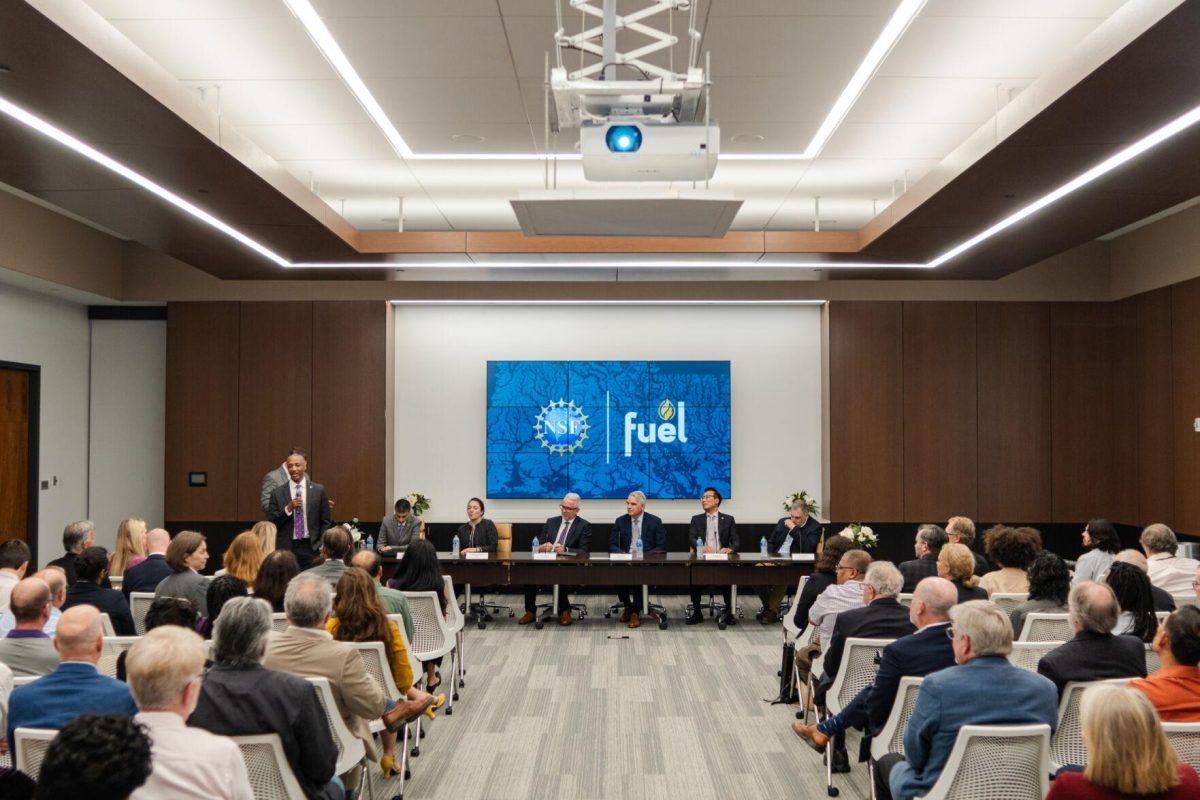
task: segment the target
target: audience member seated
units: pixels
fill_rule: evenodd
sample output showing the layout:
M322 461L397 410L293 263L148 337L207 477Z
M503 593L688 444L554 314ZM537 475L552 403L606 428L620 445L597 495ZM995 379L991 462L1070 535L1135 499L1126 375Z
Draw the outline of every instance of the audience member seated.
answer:
M426 700L405 700L398 704L386 697L380 685L368 674L356 649L347 643L335 641L325 628L332 611L332 589L324 578L311 573L301 573L289 583L285 598L288 629L269 636L264 666L303 676L324 677L329 680L338 709L351 732L364 742L369 759L379 758L368 725L370 720L381 718L388 730L394 732L423 713L428 704ZM357 773L346 776L348 789L356 788Z
M947 534L940 526L929 524L919 526L914 539L914 547L915 559L902 562L899 566L903 579L902 593L912 593L919 582L925 577L938 576L937 561L942 547L948 543Z
M264 558L276 550L277 527L274 523L264 520L254 524L251 529L258 539L260 544L260 549Z
M171 539L169 533L160 527L149 531L146 536L147 554L145 560L134 566L128 566L124 574L121 590L127 600L132 592L154 592L161 581L173 573L166 561L166 555Z
M51 591L51 601L50 615L42 630L48 637L53 638L61 612L61 608L66 600L67 589L65 573L58 567L47 567L31 576L43 580ZM6 637L16 626L16 620L11 605L0 612L0 638Z
M108 554L104 547L94 547L86 548L75 561L77 581L68 588L66 600L62 607L64 611L83 604L95 606L100 612L108 614L115 634L121 636L136 636L133 619L127 602L121 592L101 585L107 577Z
M1180 761L1165 734L1160 720L1145 697L1128 688L1114 685L1096 685L1083 692L1080 709L1082 736L1088 755L1088 766L1081 772L1063 771L1055 779L1045 800L1129 800L1133 798L1152 798L1156 800L1192 800L1200 796L1200 780L1192 767Z
M1117 553L1113 560L1114 563L1125 563L1130 564L1140 569L1143 573L1147 573L1148 567L1148 562L1144 553L1136 549L1124 549ZM1174 597L1168 592L1152 584L1150 588L1153 599L1155 611L1173 611L1177 608ZM1104 579L1108 578L1105 572Z
M249 590L253 590L253 585L264 558L264 554L258 536L252 531L244 531L234 538L224 553L222 561L225 574L240 579Z
M910 618L909 609L901 605L896 598L904 579L897 568L890 562L872 562L867 568L863 580L862 607L849 609L837 615L830 640L823 659L824 671L816 685L815 702L822 707L825 703L825 697L838 674L847 638L865 638L895 639L914 633L915 627ZM843 737L835 737L832 767L835 772L849 772L849 763Z
M154 600L148 609L144 621L144 629L147 633L159 627L168 625L177 626L192 631L196 630L200 621L199 613L191 601L179 598L163 597ZM121 681L126 681L126 660L129 650L123 650L118 656L116 666L116 678Z
M198 573L207 565L208 555L206 540L202 534L194 531L181 531L171 540L166 553L166 562L173 572L158 584L155 590L155 597L176 597L191 600L202 616L207 616L207 592L209 579Z
M63 611L54 643L62 662L55 671L23 686L15 688L10 699L7 734L11 751L13 740L12 733L17 727L61 728L80 714L123 714L131 716L138 712L128 688L124 683L100 674L96 666L101 654L103 636L99 611L91 605L82 605Z
M145 561L147 550L147 530L145 520L138 518L126 518L121 521L118 526L115 543L108 570L109 576L123 576L126 570Z
M353 541L350 532L343 526L334 526L324 531L320 541L320 563L308 569L306 573L316 575L326 580L331 587L336 585L341 576L347 569L346 559L352 552Z
M349 568L337 583L333 617L328 621L326 628L336 641L351 642L382 642L395 685L408 700L426 704L425 713L433 720L435 711L445 700L445 694L435 697L414 687L408 651L396 624L385 615L374 587L375 583L366 572L357 568ZM395 754L396 736L384 730L381 736L385 750L379 765L386 778L395 773Z
M1195 606L1183 606L1168 617L1155 636L1153 647L1160 660L1160 668L1148 677L1130 682L1130 686L1141 691L1149 698L1164 722L1200 722L1200 610Z
M63 545L66 552L63 556L50 562L47 566L56 566L61 568L66 575L68 586L73 585L77 579L75 571L75 561L83 550L94 545L95 537L95 525L89 520L83 520L68 524L63 530Z
M1040 534L1033 528L1015 528L999 525L987 530L984 539L987 558L999 568L981 577L980 586L990 594L1026 593L1029 589L1027 570L1029 566L1043 548Z
M955 659L951 639L946 635L949 628L949 610L958 602L956 588L944 578L927 578L918 583L908 610L909 618L918 631L900 638L882 650L879 667L872 685L865 688L839 713L816 725L809 726L799 722L793 724L793 730L821 753L830 739L852 727L865 731L859 759L864 760L869 752L870 739L882 730L894 704L901 678L908 676L923 676L955 665Z
M36 794L37 800L60 800L64 798L88 798L92 800L124 800L145 783L152 770L151 744L145 728L137 723L127 714L84 714L65 724L51 742L42 762Z
M341 782L334 774L338 752L315 687L304 679L287 673L264 668L262 662L271 628L271 612L268 604L258 597L234 598L226 604L214 629L214 665L205 675L198 703L188 721L188 725L226 736L276 734L280 737L286 758L306 797L318 800L340 800L345 796Z
M949 543L941 549L937 559L937 576L950 581L955 587L958 594L958 603L976 599L987 599L987 592L978 585L980 579L975 572L976 566L974 555L964 544Z
M1024 625L1026 616L1031 613L1068 613L1068 596L1072 585L1070 573L1065 562L1058 555L1044 549L1034 560L1028 569L1029 591L1027 600L1013 609L1010 615L1015 637L1019 638Z
M413 641L414 625L408 600L402 592L387 587L382 584L383 569L381 557L378 552L363 550L356 553L351 560L351 565L365 571L371 578L380 603L386 614L398 614L402 616L406 635L409 642Z
M273 613L282 613L287 584L300 572L298 560L290 550L275 550L265 557L254 582L255 596L266 601L271 605Z
M200 728L187 728L186 721L196 707L201 689L206 653L204 642L193 632L174 626L163 626L147 633L129 649L127 663L129 688L140 710L134 720L146 728L152 743L152 773L144 785L133 794L134 800L157 800L161 798L207 800L214 798L225 800L254 800L246 767L238 747L233 741Z
M850 550L855 549L854 544L849 538L839 535L833 535L826 539L822 551L815 559L813 572L805 582L800 594L794 601L793 622L796 628L803 633L809 623L809 613L816 600L825 589L836 583L837 565L844 554Z
M1072 586L1086 581L1101 581L1115 557L1121 548L1119 537L1113 525L1105 519L1093 519L1087 523L1081 535L1082 545L1086 550L1076 562L1072 579Z
M9 605L9 596L18 581L24 578L31 557L29 548L23 541L16 539L10 539L0 545L0 608Z
M1146 527L1138 540L1146 555L1148 563L1147 572L1152 583L1172 595L1185 595L1193 592L1192 583L1200 566L1197 560L1177 555L1178 541L1173 531L1166 524L1156 523Z
M1057 722L1057 699L1053 684L1045 678L1012 665L1007 659L1012 649L1012 630L1008 615L990 601L970 601L951 608L953 650L957 665L925 676L904 735L905 755L889 754L878 761L874 775L878 799L910 800L927 793L938 779L963 724L1047 724L1053 729Z
M970 518L963 516L954 516L949 519L945 529L949 543L956 544L961 544L967 547L971 554L974 562L973 574L980 577L990 571L991 567L984 555L976 551L973 546L976 533L974 522Z
M0 662L6 664L16 676L39 676L51 673L59 666L60 658L53 641L44 631L52 610L52 594L48 585L37 576L21 580L12 591L10 607L17 625L0 641Z
M431 591L437 594L442 614L448 618L447 614L449 601L445 595L443 578L434 545L426 539L417 539L410 544L394 578L389 583L389 587L397 590L418 592ZM422 662L426 673L426 689L434 693L442 683L439 671L441 657Z
M837 582L824 590L811 607L808 620L819 627L820 640L827 649L832 640L833 631L838 615L844 611L858 608L863 605L864 584L863 580L872 558L865 550L853 549L845 553L838 562L836 569Z
M1150 583L1146 573L1130 564L1117 562L1110 567L1105 582L1113 589L1120 607L1120 614L1112 629L1115 634L1131 634L1145 643L1152 642L1158 626Z
M1075 634L1073 638L1048 653L1038 661L1037 672L1053 682L1060 696L1068 682L1083 682L1114 678L1144 677L1146 673L1145 649L1141 641L1132 636L1114 635L1112 631L1120 610L1116 597L1109 585L1088 581L1072 587L1069 597L1069 617Z
M226 574L215 578L210 581L206 595L206 602L208 613L200 622L195 629L206 639L211 639L213 626L223 607L228 601L236 597L243 597L248 595L246 584L239 578Z

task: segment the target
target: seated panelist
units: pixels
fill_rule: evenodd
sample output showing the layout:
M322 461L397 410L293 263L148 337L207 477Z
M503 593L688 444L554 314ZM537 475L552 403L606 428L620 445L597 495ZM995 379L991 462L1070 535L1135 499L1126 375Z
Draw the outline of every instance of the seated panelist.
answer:
M412 512L412 506L407 498L401 498L396 501L393 514L382 521L376 550L381 554L392 554L398 552L403 552L412 541L420 537L420 529L422 522L418 516Z
M794 502L789 509L788 515L779 520L768 538L768 551L773 554L783 552L787 543L789 553L816 553L824 528L817 520L810 516L802 503ZM785 585L777 585L763 589L758 592L763 608L756 616L762 624L773 624L779 621L782 601L789 587Z
M495 554L497 550L499 535L494 523L483 516L485 508L483 501L478 498L472 498L468 501L466 509L468 521L458 528L456 532L460 540L460 553L480 552Z
M626 501L627 513L615 519L610 537L609 553L634 553L637 540L642 539L644 553L648 555L667 553L666 531L659 517L645 512L646 495L641 490L629 493ZM618 600L625 608L619 620L627 623L629 628L640 627L640 614L643 613L641 586L623 586L618 588Z
M700 553L695 556L700 559L701 554L732 553L737 551L739 543L734 517L718 510L723 499L717 488L709 487L704 490L701 499L702 513L691 517L689 532L689 541L694 551L697 540L702 540L703 545ZM692 612L685 621L688 626L703 622L703 615L700 610L702 586L693 584L691 590ZM731 587L722 585L721 590L725 605L721 620L722 624L736 624L732 611Z
M570 554L587 553L590 545L591 527L588 521L580 517L581 497L573 492L564 496L559 506L560 514L547 519L539 537L539 552L566 553ZM525 589L525 613L517 622L524 625L535 621L537 587L531 586ZM562 625L571 625L570 603L564 586L560 587L556 612Z

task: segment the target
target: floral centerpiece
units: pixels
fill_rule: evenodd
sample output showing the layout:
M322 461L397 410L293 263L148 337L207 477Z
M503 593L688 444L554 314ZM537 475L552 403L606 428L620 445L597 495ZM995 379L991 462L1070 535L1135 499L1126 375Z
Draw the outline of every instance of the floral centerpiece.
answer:
M783 510L786 512L790 511L793 505L800 504L809 516L814 516L818 514L820 509L816 500L806 491L803 490L787 496L783 504Z
M412 511L416 516L420 516L431 507L431 502L429 498L420 492L413 492L406 497L412 507Z
M875 547L878 542L878 537L870 527L859 523L850 523L838 533L840 535L850 539L857 547L867 549Z
M364 538L362 531L358 527L359 521L357 517L355 517L349 522L341 524L351 535L353 543L357 546Z

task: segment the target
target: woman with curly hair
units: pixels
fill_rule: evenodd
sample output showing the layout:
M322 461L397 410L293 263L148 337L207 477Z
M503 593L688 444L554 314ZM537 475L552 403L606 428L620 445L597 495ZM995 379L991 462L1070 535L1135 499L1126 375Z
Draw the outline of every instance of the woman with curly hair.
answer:
M959 603L974 600L986 600L988 596L986 591L978 585L980 578L974 574L975 562L974 554L966 545L958 543L950 543L943 546L939 552L937 560L937 570L938 576L951 581L957 589Z
M253 531L248 530L241 533L233 540L223 555L223 563L226 575L230 575L238 578L244 582L251 591L264 557L259 539Z
M1040 534L1036 529L1025 527L1019 528L997 525L987 531L984 538L985 550L988 559L1000 568L986 574L981 579L980 584L989 594L1026 593L1030 590L1027 569L1043 548Z
M1015 608L1010 614L1014 636L1019 636L1023 627L1026 615L1030 613L1068 613L1068 597L1071 585L1070 573L1063 559L1053 552L1043 550L1034 560L1028 569L1029 589L1028 600Z
M1146 573L1131 564L1116 561L1110 567L1106 580L1116 595L1121 611L1117 623L1112 632L1116 634L1131 634L1148 643L1152 642L1157 631L1158 624L1150 582Z

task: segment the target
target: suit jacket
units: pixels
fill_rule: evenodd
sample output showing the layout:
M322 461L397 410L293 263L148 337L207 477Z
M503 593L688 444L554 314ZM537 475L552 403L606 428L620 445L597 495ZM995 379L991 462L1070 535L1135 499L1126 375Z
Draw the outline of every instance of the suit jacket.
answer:
M68 589L66 600L62 607L63 612L76 605L92 605L102 612L109 614L116 636L137 636L128 603L120 591L113 589L107 589L89 581L78 581Z
M133 716L138 710L127 685L112 678L100 674L94 664L79 662L64 662L53 672L25 685L14 688L9 701L7 729L10 751L14 753L13 732L17 727L26 727L60 729L78 716L85 714L117 714Z
M1081 631L1072 639L1049 652L1039 660L1037 671L1054 683L1060 696L1067 683L1126 677L1146 677L1145 648L1143 642L1133 635L1116 635L1091 631Z
M264 475L261 488L260 497L260 504L265 515L269 513L270 499L275 489L289 481L290 477L287 472L285 467L281 465L280 467L270 471Z
M991 571L992 567L985 556L974 550L971 551L975 561L975 565L973 574L980 577L985 574Z
M568 529L564 546L567 552L574 553L588 553L590 548L591 526L589 521L577 516L571 523ZM539 539L541 543L554 543L557 538L563 519L560 515L546 519L542 533Z
M314 551L318 549L323 531L332 525L332 517L324 487L311 481L306 477L305 504L306 534ZM276 549L291 550L294 530L294 517L285 510L292 498L290 491L290 481L276 487L271 494L267 518L277 526Z
M970 724L1048 724L1053 731L1057 722L1057 697L1052 683L1040 676L1014 666L1001 656L977 657L963 665L942 670L926 676L904 735L905 761L893 768L889 783L894 800L911 800L917 796L926 794L936 781L945 765L961 727Z
M905 593L912 593L919 582L926 577L937 576L937 556L933 554L927 554L919 559L908 560L897 565L905 581L900 592Z
M957 590L958 596L958 603L961 603L973 600L988 600L988 593L981 587L977 585L970 587L965 586L961 580L953 580L952 582Z
M357 649L348 643L335 641L325 630L303 629L289 626L284 632L271 632L263 662L265 667L307 677L324 677L329 680L338 709L351 732L363 741L371 760L376 758L373 739L368 723L384 714L386 699L378 683L367 673Z
M909 618L909 609L901 605L895 597L881 597L864 606L839 613L834 624L832 637L824 656L824 675L823 682L832 683L839 670L846 639L851 637L864 638L896 639L914 633L916 629Z
M9 667L15 676L39 676L51 673L59 666L60 658L49 636L41 637L21 637L0 639L0 661Z
M348 567L344 561L337 559L330 558L318 565L313 567L303 572L314 574L326 580L331 586L335 588L342 575L347 571Z
M155 597L174 597L191 600L196 606L201 616L207 617L207 591L210 580L192 570L188 569L179 573L174 573L160 582L155 590Z
M166 562L164 554L155 553L147 556L146 560L135 566L125 570L121 591L127 600L132 592L153 592L161 581L172 574L172 570Z
M667 553L667 537L665 528L662 523L661 518L647 512L643 512L641 527L641 536L645 553ZM633 544L632 537L632 518L626 513L616 519L611 529L609 553L628 553Z
M382 554L384 546L404 550L413 541L419 538L419 534L421 522L416 515L410 512L404 523L397 523L394 514L389 514L382 520L376 548Z
M873 684L866 689L865 704L868 716L867 734L871 736L879 735L894 705L901 678L908 676L924 676L956 665L951 639L946 635L950 623L929 625L917 632L898 639L882 650L879 668Z
M732 516L718 511L717 529L719 548L728 548L734 552L739 550L739 541L736 530L735 520ZM693 547L697 538L707 541L707 514L703 513L693 516L690 521L689 532L689 544Z
M74 584L77 579L75 565L78 558L78 554L68 552L59 558L48 562L47 566L60 567L66 575L67 583L68 587Z
M342 795L330 785L336 764L337 751L315 688L305 679L282 672L265 669L258 664L248 667L215 666L206 673L199 700L187 724L224 736L279 734L288 761L307 797L328 800Z
M1153 598L1155 611L1172 611L1176 610L1176 605L1173 595L1166 591L1152 584L1151 591Z
M823 531L823 525L810 515L804 525L797 528L788 529L786 524L789 517L783 517L778 520L774 529L768 538L768 548L770 553L779 553L786 539L790 536L792 540L791 552L800 552L815 553L820 542Z

